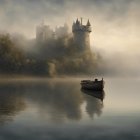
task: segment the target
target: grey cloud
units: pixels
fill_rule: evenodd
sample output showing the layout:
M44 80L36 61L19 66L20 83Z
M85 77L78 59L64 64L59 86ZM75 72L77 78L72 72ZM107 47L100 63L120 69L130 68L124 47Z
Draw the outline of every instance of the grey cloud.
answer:
M23 0L10 0L12 1L5 0L1 0L0 3L0 16L1 14L0 23L1 21L0 29L6 29L10 30L13 28L16 32L16 27L17 27L17 31L22 30L20 31L24 30L25 33L27 29L27 35L29 31L33 33L34 32L32 26L34 26L40 22L45 16L49 24L52 23L53 26L55 26L64 22L65 22L65 19L69 17L74 18L70 20L74 20L75 16L81 16L91 18L91 16L97 17L99 15L103 17L105 21L109 20L113 18L124 18L124 17L132 3L135 5L139 5L140 1L136 0L130 1L132 0L116 0L118 1L112 0L61 0ZM139 11L139 8L135 6L135 10ZM57 21L58 23L55 22Z

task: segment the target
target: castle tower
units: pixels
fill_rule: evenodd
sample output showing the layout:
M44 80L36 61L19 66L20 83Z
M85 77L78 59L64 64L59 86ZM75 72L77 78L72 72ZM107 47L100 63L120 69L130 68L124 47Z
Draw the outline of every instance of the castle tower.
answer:
M36 28L36 40L39 42L44 42L52 38L53 38L54 34L53 30L51 30L49 26L44 24L44 22L42 23L38 26Z
M86 25L83 25L82 21L82 17L80 22L77 18L76 22L73 22L73 24L72 28L73 36L75 44L78 48L79 49L83 51L86 50L90 50L90 35L89 37L91 30L92 32L91 27L91 25L89 21L90 20L88 20Z

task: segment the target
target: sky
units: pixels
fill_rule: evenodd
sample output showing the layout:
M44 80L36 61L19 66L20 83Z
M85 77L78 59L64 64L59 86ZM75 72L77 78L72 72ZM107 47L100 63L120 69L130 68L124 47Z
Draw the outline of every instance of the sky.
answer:
M127 52L131 54L136 54L139 52L140 40L139 38L140 34L139 29L140 31L140 7L139 9L140 4L140 0L0 0L0 31L5 31L15 33L20 33L30 38L35 38L35 27L39 24L44 20L46 24L51 26L53 29L57 26L61 26L66 22L69 26L71 32L71 26L74 20L81 17L83 18L83 22L86 23L89 18L92 26L92 32L90 36L91 42L91 47L94 51L95 48L100 51L107 55L109 54Z

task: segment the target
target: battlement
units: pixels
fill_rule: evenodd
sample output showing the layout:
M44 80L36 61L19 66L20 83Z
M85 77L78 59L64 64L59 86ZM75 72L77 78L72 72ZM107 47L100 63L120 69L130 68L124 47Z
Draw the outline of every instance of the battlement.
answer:
M72 31L75 32L80 32L78 31L83 32L89 32L90 33L92 31L90 22L88 21L90 20L88 20L86 25L84 25L82 24L82 20L81 18L81 23L77 18L76 22L73 22Z

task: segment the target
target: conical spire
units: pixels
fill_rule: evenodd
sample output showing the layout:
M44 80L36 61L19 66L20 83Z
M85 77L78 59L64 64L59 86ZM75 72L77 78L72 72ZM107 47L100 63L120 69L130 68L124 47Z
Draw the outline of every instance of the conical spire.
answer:
M87 26L91 26L91 25L89 21L89 20L88 18L87 25Z
M80 24L80 23L78 19L77 17L76 24Z

